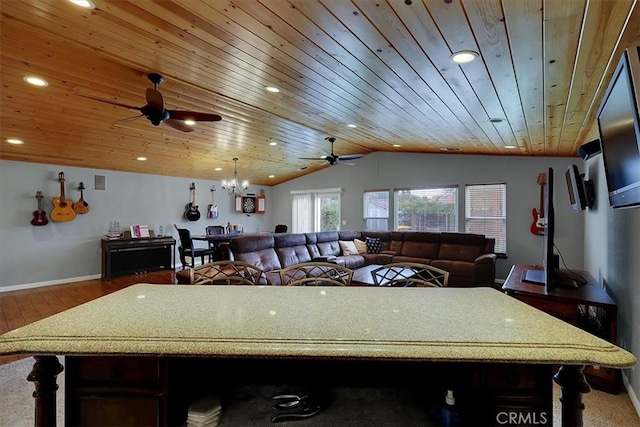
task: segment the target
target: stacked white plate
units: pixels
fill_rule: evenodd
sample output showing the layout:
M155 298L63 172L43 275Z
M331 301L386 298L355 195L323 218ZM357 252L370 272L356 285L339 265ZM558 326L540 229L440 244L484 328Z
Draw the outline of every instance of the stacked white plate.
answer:
M218 425L222 414L220 400L217 396L206 396L196 401L190 405L187 418L187 427L214 427Z

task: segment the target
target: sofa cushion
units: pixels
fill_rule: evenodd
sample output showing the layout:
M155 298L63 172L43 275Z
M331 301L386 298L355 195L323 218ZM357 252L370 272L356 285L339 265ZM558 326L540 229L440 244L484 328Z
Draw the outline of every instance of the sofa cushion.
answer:
M382 246L382 250L389 250L390 243L391 239L391 232L373 231L363 231L361 234L361 239L366 241L366 237L378 238L381 240Z
M462 287L475 286L479 285L476 280L476 268L474 263L470 262L446 260L432 260L431 265L435 267L440 268L450 273L448 283L448 287Z
M265 271L280 269L281 267L279 260L274 248L274 238L270 235L261 235L259 236L245 236L232 239L229 243L229 247L235 260L243 261L251 264Z
M415 257L399 255L394 255L393 257L393 261L394 263L399 262L407 262L423 264L429 265L432 261L432 259L421 257Z
M305 234L279 234L274 236L275 249L282 269L283 268L300 263L312 261L312 258L306 245L306 238Z
M339 240L338 242L340 246L342 255L344 256L353 255L357 255L359 252L354 241L347 241Z
M444 259L465 261L472 262L479 256L485 253L485 249L488 241L484 235L468 233L441 233L440 237L441 241L440 253L437 259Z
M372 237L367 237L365 241L366 243L367 249L367 253L372 254L379 254L382 250L382 246L380 238Z
M361 267L365 265L365 259L362 255L358 254L350 255L336 257L339 264L352 269ZM339 262L343 261L344 263Z
M432 259L438 258L440 246L440 237L439 233L423 232L407 232L405 236L401 251L399 251L399 254L407 257L412 257Z
M366 242L362 240L358 239L354 239L354 243L357 249L359 254L362 254L367 253L367 249Z

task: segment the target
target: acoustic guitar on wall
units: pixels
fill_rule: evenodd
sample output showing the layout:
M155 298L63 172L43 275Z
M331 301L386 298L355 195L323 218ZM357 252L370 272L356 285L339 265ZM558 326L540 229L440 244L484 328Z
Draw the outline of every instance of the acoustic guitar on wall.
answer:
M30 223L35 226L42 226L48 224L48 221L46 213L42 207L43 194L40 190L36 192L37 204L37 210L33 212L33 218Z
M60 171L58 180L60 184L60 197L55 197L52 201L54 207L50 214L50 218L54 221L59 222L65 222L72 221L75 217L76 213L73 209L71 202L65 198L65 188L64 184L65 182L64 173Z
M537 235L544 235L546 225L546 221L544 215L544 187L545 187L547 178L546 173L541 173L538 175L537 182L540 187L540 193L539 210L533 209L532 210L533 221L530 229L532 234Z
M77 202L73 203L72 207L75 213L78 214L85 214L89 212L90 211L90 207L88 203L84 200L83 195L83 191L85 188L83 182L80 182L78 188L79 192L81 193L80 198Z
M196 205L195 198L195 183L191 183L190 187L191 195L191 200L186 206L184 214L184 218L190 221L195 221L199 220L201 216L198 205Z

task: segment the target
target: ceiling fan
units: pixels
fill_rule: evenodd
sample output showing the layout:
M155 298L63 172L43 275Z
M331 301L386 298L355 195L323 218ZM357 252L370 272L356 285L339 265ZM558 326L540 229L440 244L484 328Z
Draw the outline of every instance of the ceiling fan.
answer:
M153 125L158 126L163 123L175 129L185 132L191 132L195 129L184 121L190 120L195 122L206 121L217 121L221 120L221 116L217 114L193 112L189 111L171 110L165 109L163 96L158 90L158 86L164 82L164 77L156 73L148 74L148 79L154 84L154 88L148 88L146 91L146 100L147 104L141 107L132 106L107 100L79 94L81 96L109 104L140 111L142 114L133 118L147 117Z
M327 153L321 157L311 158L299 158L306 160L321 160L326 161L326 163L332 166L337 164L354 165L356 163L344 162L350 160L356 160L365 156L362 154L356 154L338 155L334 154L333 145L336 139L335 137L329 137L325 138L331 145L331 153Z

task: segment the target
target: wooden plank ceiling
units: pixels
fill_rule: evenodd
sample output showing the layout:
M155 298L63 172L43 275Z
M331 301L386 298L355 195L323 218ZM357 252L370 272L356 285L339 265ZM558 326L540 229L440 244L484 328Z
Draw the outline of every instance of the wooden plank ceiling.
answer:
M598 137L594 119L604 88L623 48L640 44L640 9L635 0L239 0L112 1L94 0L95 9L83 9L66 0L1 0L1 127L0 158L4 159L217 180L233 176L233 157L238 157L239 176L259 185L277 184L327 166L323 161L299 159L320 156L331 148L325 137L334 136L336 154L371 153L377 151L538 156L575 156L578 146ZM140 112L78 96L85 95L137 107L145 105L145 89L153 87L146 74L156 72L166 77L160 88L166 108L221 114L220 122L199 122L189 134L163 124L155 128L147 119L127 120ZM472 64L456 65L449 58L452 52L466 48L481 54ZM22 78L33 74L49 81L45 88L28 86ZM8 145L6 138L21 138L23 145ZM279 87L280 93L266 92L265 86Z

